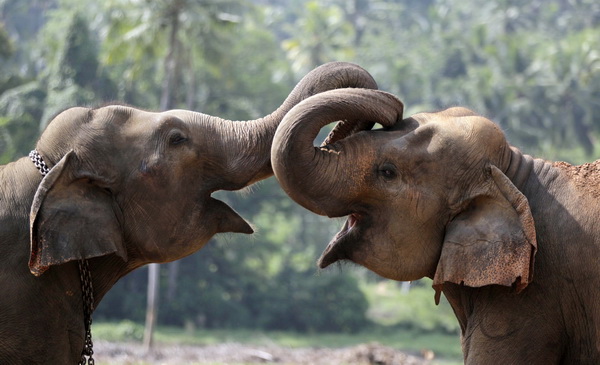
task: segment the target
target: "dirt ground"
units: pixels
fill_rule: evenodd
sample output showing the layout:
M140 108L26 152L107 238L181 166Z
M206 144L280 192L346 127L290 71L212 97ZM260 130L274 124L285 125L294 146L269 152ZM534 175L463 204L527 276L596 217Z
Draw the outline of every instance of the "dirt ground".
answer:
M335 349L321 348L287 348L275 346L252 346L237 344L223 344L207 346L158 346L152 351L146 354L140 344L117 343L102 341L94 341L94 358L97 364L202 364L264 364L309 365L418 365L430 364L425 358L406 354L391 348L376 344L364 344L352 347ZM423 354L426 358L429 354Z

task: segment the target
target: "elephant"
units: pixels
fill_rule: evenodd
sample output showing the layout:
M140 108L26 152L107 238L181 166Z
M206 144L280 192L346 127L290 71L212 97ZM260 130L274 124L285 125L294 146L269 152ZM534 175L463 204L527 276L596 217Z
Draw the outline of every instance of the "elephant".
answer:
M270 146L277 126L283 117L295 104L312 95L334 88L376 88L377 84L366 70L352 63L332 62L314 69L299 82L279 108L268 116L254 120L236 122L192 111L180 110L152 112L121 105L108 105L96 108L74 107L60 113L50 122L40 137L30 158L24 157L0 167L0 363L52 363L61 364L76 363L89 352L84 346L89 315L107 292L121 277L148 263L164 263L182 258L201 249L213 235L223 232L252 233L252 227L229 206L210 195L217 190L238 190L272 175L270 160ZM88 272L91 279L79 278Z
M318 267L324 268L336 262L350 262L364 267L387 279L409 281L426 277L432 279L437 304L444 293L460 325L464 364L600 364L600 166L600 160L578 166L535 158L510 145L501 129L492 121L466 108L454 107L435 112L419 113L404 119L402 102L392 94L376 90L337 89L310 97L297 105L286 115L275 134L271 154L274 173L285 192L296 202L316 214L331 217L347 217L343 226L327 246L318 261ZM334 121L343 121L346 131L336 127L321 146L315 146L313 141L322 127ZM379 122L381 128L349 133L354 123Z

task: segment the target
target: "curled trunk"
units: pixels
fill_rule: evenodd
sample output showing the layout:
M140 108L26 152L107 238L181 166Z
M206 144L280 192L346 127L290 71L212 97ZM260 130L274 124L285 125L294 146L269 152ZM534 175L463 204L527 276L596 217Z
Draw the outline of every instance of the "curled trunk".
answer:
M363 188L365 171L371 166L366 166L360 161L368 161L360 156L371 152L373 147L364 144L336 142L357 130L357 125L377 123L389 128L402 120L403 105L395 96L381 91L358 89L340 89L325 92L305 100L292 109L285 117L275 135L271 155L274 172L284 190L297 202L306 208L318 214L332 216L348 215L347 207L357 196ZM326 142L334 144L329 146L315 147L313 142L322 127L336 121L342 121L341 125L335 129Z
M235 122L201 114L199 119L204 123L213 124L217 134L222 137L222 145L215 148L222 148L222 155L227 157L228 183L220 189L231 190L238 189L273 175L270 159L270 150L274 134L282 119L290 109L303 100L316 94L329 90L343 88L356 88L377 89L377 84L368 72L362 68L354 64L343 62L331 62L318 67L305 76L296 86L280 107L269 115L256 120Z

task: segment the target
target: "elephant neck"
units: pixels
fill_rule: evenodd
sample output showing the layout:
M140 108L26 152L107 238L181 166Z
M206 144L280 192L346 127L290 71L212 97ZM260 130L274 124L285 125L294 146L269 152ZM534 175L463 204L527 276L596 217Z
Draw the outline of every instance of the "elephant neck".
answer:
M519 190L523 192L523 190L533 171L534 165L534 159L530 156L522 153L516 148L511 146L510 149L511 152L510 159L508 166L504 172L505 174Z
M597 231L597 217L600 213L600 208L596 202L600 197L600 189L593 185L593 181L600 181L600 173L593 177L591 171L600 171L600 167L595 163L576 166L563 162L551 162L525 155L513 147L510 166L505 173L526 198L534 221L538 248L535 259L534 281L539 284L549 280L563 272L569 271L573 277L592 267L597 267L597 258L600 251L600 245L594 236ZM560 262L562 269L557 269L556 262ZM583 258L581 252L587 253ZM588 262L591 256L593 263ZM585 277L580 281L587 281Z
M94 303L94 308L97 308L102 299L113 286L123 277L135 269L137 267L131 267L131 264L122 260L121 258L114 254L89 259L88 260L93 289Z
M0 200L2 203L2 217L0 220L3 229L10 229L10 232L17 232L12 228L16 224L19 226L18 231L29 237L29 216L32 203L37 188L43 177L28 157L24 157L16 161L0 167L0 180L2 183L0 187Z
M534 158L530 155L524 154L517 148L510 146L511 153L510 162L504 172L505 174L520 191L530 200L540 188L547 190L559 176L554 164L542 159Z

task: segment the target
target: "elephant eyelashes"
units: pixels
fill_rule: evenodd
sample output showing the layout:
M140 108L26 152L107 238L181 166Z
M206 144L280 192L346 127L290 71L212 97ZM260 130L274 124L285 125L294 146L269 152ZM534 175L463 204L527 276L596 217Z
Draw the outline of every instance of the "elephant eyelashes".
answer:
M187 141L188 139L181 134L179 133L173 133L169 138L169 143L172 145L178 145Z

